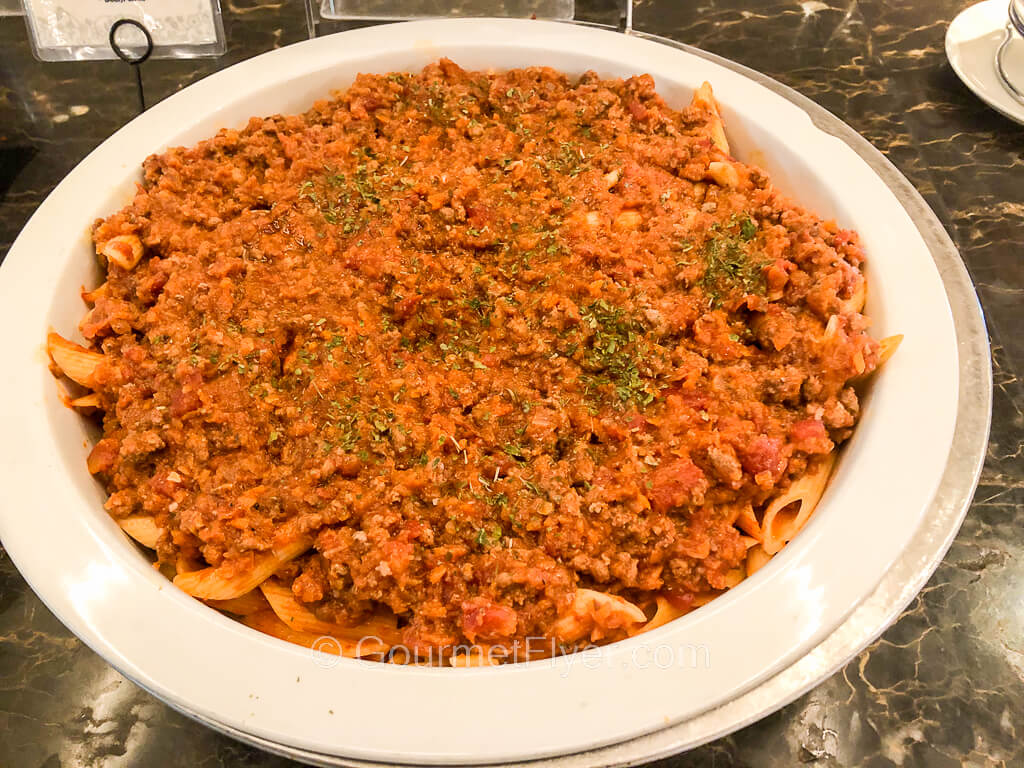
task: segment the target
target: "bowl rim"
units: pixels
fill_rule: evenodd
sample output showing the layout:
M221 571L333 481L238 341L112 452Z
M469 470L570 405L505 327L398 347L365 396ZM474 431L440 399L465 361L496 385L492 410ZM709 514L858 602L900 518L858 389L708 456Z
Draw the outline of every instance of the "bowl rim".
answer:
M977 426L983 422L982 432L987 433L988 417L988 404L991 398L991 380L988 365L987 341L980 312L975 298L973 316L970 306L957 308L955 299L961 300L966 296L973 298L973 291L962 264L942 228L912 187L874 150L850 129L819 107L809 108L811 103L801 97L794 98L795 94L770 80L731 63L688 47L675 44L677 48L712 61L761 84L795 104L810 116L818 128L826 133L838 137L860 155L898 196L906 212L917 225L919 233L928 244L932 257L937 263L954 316L958 341L961 349L960 362L960 391L970 393L973 397L959 397L958 422L966 422L973 430L957 430L954 439L962 444L962 432L977 441L978 437ZM941 557L956 531L966 509L984 453L983 448L979 457L976 453L952 454L947 464L942 487L933 505L945 503L944 507L952 516L946 515L945 528L933 535L939 539L938 547L931 552L932 559L923 575L920 569L914 572L915 580L919 578L922 584ZM657 756L658 752L649 749L656 746L648 740L664 734L692 729L693 724L751 697L757 701L759 696L753 696L803 664L810 656L805 657L774 677L712 711L692 718L679 725L609 747L600 748L564 758L549 758L550 762L571 761L594 755L594 762L577 764L608 764L608 758L630 762ZM810 677L805 673L794 688L794 681L787 681L783 686L784 692L777 691L768 697L772 702L758 704L760 714L781 705L802 691L824 677L821 671L821 658L811 665ZM189 710L179 701L168 701L175 707L221 730L230 730L235 737L253 741L266 748L274 741L218 721L199 712ZM920 585L907 594L905 589L885 601L883 624L868 629L865 644L873 639L919 589ZM278 745L286 754L308 760L329 759L331 764L359 764L374 765L380 762L365 763L349 758L336 758L284 745ZM875 599L884 585L884 581L849 619L811 654L816 653L839 633ZM649 751L641 757L614 757L616 750L642 743L642 749ZM722 728L735 727L758 716L748 707L744 716L749 720L735 720L733 726L722 726L721 721L714 728L719 729L699 740L705 740L723 732ZM672 751L698 743L691 735L680 741L677 737L665 750ZM127 669L128 676L147 689L147 683ZM830 664L835 667L844 662L833 651ZM959 470L954 478L950 473L950 465L956 459ZM980 339L968 331L981 329ZM650 36L636 34L637 38L650 40ZM933 522L932 517L926 517L925 526ZM466 23L465 19L444 24ZM983 409L985 415L979 420L978 415ZM858 638L865 634L862 626ZM886 577L893 572L894 568L890 567ZM164 700L171 698L157 693ZM940 253L945 253L945 258L939 259ZM418 26L424 22L410 22ZM526 22L533 24L543 24L543 22ZM967 388L970 384L976 385L973 389ZM965 344L968 355L964 356ZM114 664L124 672L121 665ZM982 358L985 364L978 365ZM984 447L984 434L981 443ZM952 286L959 289L959 293Z

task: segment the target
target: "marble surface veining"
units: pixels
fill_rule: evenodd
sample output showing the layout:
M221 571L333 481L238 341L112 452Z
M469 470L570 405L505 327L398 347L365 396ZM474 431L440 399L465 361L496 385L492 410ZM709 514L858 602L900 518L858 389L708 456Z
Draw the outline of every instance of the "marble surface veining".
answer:
M943 40L948 22L968 3L951 0L857 1L639 0L635 15L636 27L702 47L764 72L800 91L845 120L888 156L925 196L963 253L986 313L994 354L995 398L993 426L983 478L963 529L934 577L893 627L838 674L778 712L731 736L657 764L665 768L765 766L1024 766L1024 528L1020 525L1024 493L1024 387L1021 380L1024 354L1024 128L987 109L957 79L944 57ZM124 679L64 629L27 587L7 557L0 551L0 766L15 768L87 768L283 766L289 762L234 742L186 719ZM41 64L31 58L22 18L0 16L0 258L45 195L81 158L135 114L134 87L128 67L118 62ZM305 18L298 0L223 0L229 52L218 60L151 61L143 69L147 98L152 103L226 65L306 37Z

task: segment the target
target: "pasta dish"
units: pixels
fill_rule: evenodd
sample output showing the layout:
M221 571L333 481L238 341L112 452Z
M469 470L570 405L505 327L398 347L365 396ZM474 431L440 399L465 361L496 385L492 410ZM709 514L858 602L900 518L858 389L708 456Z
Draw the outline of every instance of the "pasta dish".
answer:
M349 89L299 115L252 118L245 127L150 157L133 201L92 228L106 280L81 295L90 308L79 326L84 346L51 332L47 348L70 405L103 423L87 468L108 489L107 511L180 589L264 633L344 655L403 663L479 665L544 657L647 632L706 603L757 571L803 528L824 490L839 446L852 434L859 412L857 388L895 348L899 337L877 341L866 333L864 254L855 233L811 214L776 191L764 171L733 158L714 96L706 83L681 111L660 99L649 75L609 81L589 72L576 80L542 67L496 73L469 72L444 59L417 74L361 75Z

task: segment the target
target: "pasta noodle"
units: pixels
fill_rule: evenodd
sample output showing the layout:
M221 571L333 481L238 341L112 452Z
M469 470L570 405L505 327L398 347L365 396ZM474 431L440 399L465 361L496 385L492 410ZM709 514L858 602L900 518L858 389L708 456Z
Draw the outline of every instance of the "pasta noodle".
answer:
M355 627L346 627L333 622L321 620L296 600L290 588L271 580L261 583L260 589L277 617L288 626L299 631L356 641L364 637L376 637L392 646L400 642L400 634L397 629L396 620L393 615L376 617Z
M862 277L857 283L856 289L850 299L843 302L842 311L848 314L862 312L866 301L867 291L867 283Z
M206 604L217 610L240 616L247 616L258 612L271 610L270 605L258 588L238 597L225 600L205 600Z
M236 563L194 571L179 573L174 579L174 584L187 593L197 598L215 600L225 600L239 597L257 587L276 572L282 565L304 553L312 544L306 539L298 539L286 545L268 552L256 555L250 568L240 572L236 571Z
M751 505L747 504L742 509L739 516L735 522L736 527L752 538L756 541L760 541L763 537L763 533L761 529L761 525L756 516Z
M47 350L54 363L66 376L82 386L93 388L95 384L94 378L96 369L103 361L103 355L89 350L64 338L56 333L52 332L47 335Z
M449 662L450 666L455 667L474 667L495 666L501 662L479 649L473 649L469 651L462 651L453 655Z
M155 549L161 534L161 529L157 526L153 516L131 516L117 521L119 525L129 536L140 544L150 549Z
M93 393L72 399L70 405L77 408L101 408L101 402L98 394L94 392Z
M714 161L708 165L708 177L720 186L730 188L738 187L740 183L739 173L733 163Z
M765 510L762 522L763 537L762 546L765 554L774 555L801 530L810 517L824 492L835 460L833 453L818 462L815 467L793 482L789 488L769 503Z
M441 666L441 661L436 658L422 658L417 656L406 648L402 647L395 647L390 649L386 656L386 661L389 663L406 666Z
M111 262L125 270L132 270L139 262L143 253L143 247L139 238L134 235L119 235L106 242L99 252Z
M712 115L712 119L708 126L708 132L713 143L722 152L728 155L731 150L725 132L718 104L713 94L711 86L708 82L704 82L697 90L693 97L693 105L706 110Z
M697 593L693 596L692 607L695 609L707 604L725 592L727 590L710 590Z
M771 555L766 552L762 546L759 545L752 548L748 551L746 565L746 573L747 577L751 576L763 567L771 559Z
M654 615L639 631L642 632L647 632L665 625L689 612L690 608L681 608L677 607L670 602L668 598L659 595L656 599L656 611Z
M621 597L588 589L577 589L571 607L553 626L553 636L567 642L574 642L589 636L590 640L594 641L620 630L627 632L647 621L647 617L640 608Z
M880 348L878 360L879 367L890 359L904 338L902 334L886 337L880 340Z
M107 296L109 292L109 286L106 281L99 286L91 290L83 290L81 294L83 301L90 305L94 305L99 299Z
M301 631L288 626L272 611L259 611L242 617L242 623L251 628L279 639L325 653L353 658L363 658L387 653L389 646L370 637L353 640Z

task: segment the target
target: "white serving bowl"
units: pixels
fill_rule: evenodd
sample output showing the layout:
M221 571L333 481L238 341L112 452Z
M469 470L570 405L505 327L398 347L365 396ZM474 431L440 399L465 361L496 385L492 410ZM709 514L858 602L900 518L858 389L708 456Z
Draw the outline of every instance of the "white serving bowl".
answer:
M66 625L121 672L167 702L216 725L285 747L358 759L416 763L498 762L561 755L623 741L685 721L731 701L799 659L841 625L913 542L945 471L957 416L959 375L957 336L943 283L924 238L886 182L848 144L816 127L805 111L753 79L691 53L630 36L584 27L538 21L445 20L372 27L305 42L250 59L186 88L134 120L87 157L51 194L25 227L0 270L0 347L5 349L0 391L8 405L6 440L0 442L0 537L34 590ZM49 326L69 335L84 312L78 288L98 281L88 227L130 201L144 158L169 146L194 143L225 127L242 127L250 116L300 112L363 72L417 70L443 55L470 69L499 69L544 64L574 75L591 69L606 77L652 73L659 92L672 106L682 107L702 80L713 84L736 157L764 166L778 187L817 213L859 231L868 259L868 310L876 337L902 332L904 343L874 381L855 435L844 450L836 475L808 527L761 572L714 602L656 631L585 654L498 668L450 669L404 667L322 656L247 629L186 596L159 575L105 514L103 491L85 469L92 433L59 399L42 346Z

